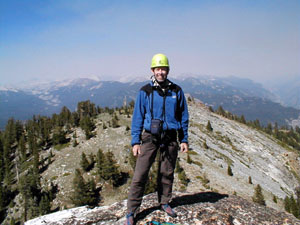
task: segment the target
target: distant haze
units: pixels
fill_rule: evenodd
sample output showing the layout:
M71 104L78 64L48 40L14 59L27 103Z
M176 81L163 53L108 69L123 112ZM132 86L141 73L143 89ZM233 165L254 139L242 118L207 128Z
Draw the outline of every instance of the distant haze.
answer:
M277 0L271 1L192 1L167 0L163 1L98 1L94 0L54 1L47 0L43 1L22 1L13 0L0 2L0 86L22 83L26 81L39 80L51 80L84 77L99 77L104 80L128 80L137 77L148 77L151 58L155 53L165 53L170 59L171 71L170 75L179 76L185 74L244 77L263 83L273 82L283 78L287 80L300 75L300 1L296 0L282 1Z

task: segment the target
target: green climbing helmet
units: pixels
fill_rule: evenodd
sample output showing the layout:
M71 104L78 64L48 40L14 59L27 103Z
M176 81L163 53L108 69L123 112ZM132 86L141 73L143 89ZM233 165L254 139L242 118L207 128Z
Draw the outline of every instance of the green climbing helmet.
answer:
M168 67L169 69L169 62L167 57L163 54L157 54L153 56L151 64L151 68L162 67Z

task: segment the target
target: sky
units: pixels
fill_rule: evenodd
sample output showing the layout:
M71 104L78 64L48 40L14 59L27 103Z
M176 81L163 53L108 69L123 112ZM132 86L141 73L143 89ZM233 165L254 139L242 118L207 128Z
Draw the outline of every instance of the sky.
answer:
M170 63L170 72L169 77L177 77L190 75L235 76L249 79L263 83L300 76L300 0L235 0L222 1L218 0L166 0L162 1L154 0L149 1L95 0L0 0L0 86L5 85L19 84L39 80L59 80L82 77L98 77L103 80L129 80L138 77L149 77L151 73L150 66L152 56L157 53L163 53L168 56Z

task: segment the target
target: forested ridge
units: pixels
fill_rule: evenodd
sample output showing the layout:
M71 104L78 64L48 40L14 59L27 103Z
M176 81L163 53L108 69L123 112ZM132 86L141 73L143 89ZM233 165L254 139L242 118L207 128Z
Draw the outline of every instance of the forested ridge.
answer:
M263 126L258 119L257 119L253 121L246 121L244 115L239 116L235 115L230 112L226 111L221 107L223 106L219 106L217 110L215 112L216 113L225 117L229 119L237 121L255 129L262 131L272 136L278 140L279 144L284 146L288 146L300 152L300 130L299 126L294 127L283 126L279 127L277 123L272 124L268 122L267 126ZM215 111L210 107L210 111L214 112Z
M57 187L53 184L49 187L43 187L41 184L41 173L46 170L51 163L53 155L52 150L46 157L40 155L53 147L58 150L70 145L77 146L75 127L80 127L84 132L87 140L94 136L95 122L96 116L102 113L110 113L112 118L108 125L112 127L118 127L118 119L114 112L118 111L129 116L132 114L133 102L127 106L113 109L97 107L89 101L78 102L77 111L71 112L67 107L63 107L60 114L54 114L50 117L36 115L30 120L23 122L12 118L8 120L7 124L4 131L0 131L0 222L4 220L7 214L8 209L14 207L14 201L17 196L19 197L23 212L21 218L10 218L11 224L18 224L35 217L49 213L56 209L51 209L51 203L57 192ZM75 206L84 204L97 205L100 196L93 180L85 181L82 177L81 171L85 172L89 170L97 163L100 178L106 180L111 180L112 185L116 186L123 182L125 174L122 174L115 162L113 154L110 152L105 154L99 149L97 156L91 155L88 160L85 155L82 155L81 164L81 168L76 170L74 181L74 196L70 196ZM72 144L70 136L72 134Z
M20 224L29 219L55 211L51 206L52 201L56 198L57 186L53 184L46 187L41 184L41 173L46 170L53 161L53 154L51 151L47 156L40 154L52 148L61 149L70 145L74 146L78 145L77 141L75 128L81 128L84 132L87 140L95 136L95 120L97 116L102 113L107 113L111 115L111 119L108 124L103 124L103 130L108 126L114 128L118 127L118 115L122 114L130 118L133 110L134 102L130 102L129 105L114 109L97 107L89 101L78 102L77 111L71 112L67 107L63 107L60 114L54 114L50 117L36 115L30 120L24 122L16 120L12 118L8 120L5 130L0 132L0 180L1 184L0 189L0 223L6 218L8 210L14 206L17 196L22 209L18 210L22 212L18 218L9 218L10 224ZM73 182L74 193L70 198L75 207L86 204L93 206L98 205L101 198L101 187L97 187L94 180L85 180L82 175L96 167L98 179L109 182L113 188L125 183L129 174L120 170L112 152L103 152L100 148L96 155L88 155L82 154L81 159L80 168L76 168L75 176ZM300 151L300 131L299 127L291 128L283 127L279 128L276 124L270 124L266 127L261 126L259 121L246 121L243 116L239 117L228 112L219 107L216 113L265 132L277 139L280 144L292 148L297 151ZM155 191L155 183L156 169L154 164L150 176L150 181L145 189L147 193ZM183 170L180 166L178 160L177 172L184 187L189 182ZM286 200L287 204L299 201L299 199L290 197ZM130 165L134 167L135 161L133 156L129 160ZM291 211L293 207L287 205L286 210ZM208 123L207 129L213 129Z

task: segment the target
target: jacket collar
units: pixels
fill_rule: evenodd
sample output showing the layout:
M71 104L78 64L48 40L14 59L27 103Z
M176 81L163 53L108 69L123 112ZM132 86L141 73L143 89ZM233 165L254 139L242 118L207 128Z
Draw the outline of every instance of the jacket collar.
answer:
M156 80L154 75L151 76L151 81L150 83L153 89L158 90L156 91L160 94L158 95L164 96L169 89L170 89L173 84L172 82L167 79L166 80L163 85L159 84L160 83Z
M156 79L154 75L152 75L151 78L151 83L150 81L151 86L156 87L156 88L159 87L162 89L164 89L169 88L173 83L169 80L167 78L163 85L159 84L159 83Z

